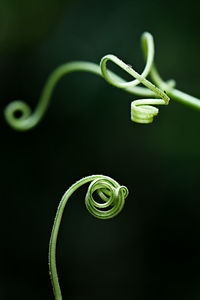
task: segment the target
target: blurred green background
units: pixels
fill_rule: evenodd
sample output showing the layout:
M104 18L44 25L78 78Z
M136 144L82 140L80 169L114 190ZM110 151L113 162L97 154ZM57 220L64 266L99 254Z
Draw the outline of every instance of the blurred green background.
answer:
M64 299L82 300L87 299L168 299L200 299L200 216L199 177L200 169L199 112L172 101L168 107L161 107L159 115L151 125L141 125L130 122L130 104L134 96L110 86L99 77L85 73L72 73L59 82L46 115L38 127L29 132L17 132L8 127L3 117L3 108L14 99L23 99L34 108L43 85L50 72L60 64L74 60L86 60L98 63L103 55L113 53L132 65L136 70L141 71L143 66L140 38L142 32L149 31L154 35L156 47L156 63L161 74L166 79L174 78L177 82L177 87L200 98L198 68L200 47L199 24L199 2L184 2L142 1L34 0L24 1L0 0L0 20L1 132L1 236L0 299L54 299L48 273L48 244L52 225L58 203L65 190L79 178L92 174L104 174L112 177L129 188L130 193L123 212L113 220L101 221L89 215L84 207L85 187L77 192L68 204L64 216L59 237L57 256L59 276Z

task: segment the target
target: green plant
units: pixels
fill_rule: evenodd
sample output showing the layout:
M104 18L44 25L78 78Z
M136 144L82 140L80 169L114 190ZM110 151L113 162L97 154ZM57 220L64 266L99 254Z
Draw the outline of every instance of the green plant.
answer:
M70 62L60 66L49 76L39 99L38 104L34 111L32 113L29 106L23 101L14 101L7 106L5 110L5 117L10 126L17 130L25 131L34 127L41 121L49 103L53 91L58 81L66 74L77 71L87 71L104 77L109 83L130 93L135 94L141 97L146 97L148 98L133 101L131 105L131 119L136 122L141 123L150 123L153 121L153 117L158 114L158 109L151 105L165 105L169 103L169 97L194 108L200 110L200 100L175 89L175 80L170 80L166 82L162 80L154 64L154 44L152 34L145 32L142 36L142 46L146 63L145 67L141 75L135 71L132 67L113 55L107 55L103 57L100 63L100 66L94 63L80 61ZM133 81L127 82L117 75L107 69L106 65L107 61L111 61L135 78ZM154 84L153 84L146 78L149 74ZM147 88L136 86L141 83Z
M65 206L71 195L80 187L84 184L91 182L88 189L86 196L85 201L86 206L89 212L94 216L101 219L107 219L112 218L118 214L123 208L125 199L128 195L128 189L124 186L120 186L116 181L109 177L101 175L93 175L81 179L71 186L65 193L62 198L58 207L52 230L49 247L49 266L51 279L56 300L61 300L62 296L57 274L56 261L56 246L57 238L62 216L64 211ZM93 197L93 192L97 192L102 202L97 202Z
M146 63L145 67L141 75L135 71L132 67L113 55L107 55L102 58L99 66L93 63L80 61L70 62L59 67L50 75L44 87L35 110L32 113L29 106L25 103L21 101L15 101L9 104L5 110L5 117L9 125L13 128L20 131L25 131L34 128L42 119L47 109L53 91L58 81L66 74L77 71L87 71L101 76L109 83L130 93L147 98L132 101L131 106L131 118L134 122L143 123L152 123L153 117L157 115L159 110L153 105L167 105L169 102L169 97L194 108L200 110L200 100L175 89L175 80L170 80L166 82L162 80L154 64L154 44L152 35L149 33L142 34L142 46ZM86 197L86 206L90 213L96 217L102 219L112 218L120 212L124 205L124 201L128 194L127 188L118 184L117 182L109 177L100 175L92 175L84 178L78 181L69 188L63 196L58 207L51 235L49 247L49 262L50 274L55 297L58 300L62 299L61 291L58 279L56 264L56 243L61 220L65 206L69 198L80 186L91 181ZM106 69L108 60L112 62L132 76L134 80L127 82L123 79L111 71ZM95 201L92 195L96 190L102 202L99 203ZM146 78L149 74L154 84ZM137 87L141 83L146 87ZM18 112L21 117L16 117Z

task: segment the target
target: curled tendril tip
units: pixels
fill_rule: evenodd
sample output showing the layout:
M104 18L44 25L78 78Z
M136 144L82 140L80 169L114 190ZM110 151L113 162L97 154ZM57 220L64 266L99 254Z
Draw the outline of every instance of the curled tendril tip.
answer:
M114 217L120 213L124 205L126 197L128 196L128 189L124 186L119 185L115 180L107 176L99 175L95 175L91 176L85 177L78 181L74 184L66 191L61 200L58 207L52 230L49 246L49 263L50 275L55 297L56 300L61 300L62 296L57 273L56 260L56 248L57 238L62 217L66 204L72 194L80 187L84 184L91 182L88 189L85 199L85 203L88 210L91 214L97 218L102 219L109 219ZM93 195L96 191L99 196L100 201L95 200Z

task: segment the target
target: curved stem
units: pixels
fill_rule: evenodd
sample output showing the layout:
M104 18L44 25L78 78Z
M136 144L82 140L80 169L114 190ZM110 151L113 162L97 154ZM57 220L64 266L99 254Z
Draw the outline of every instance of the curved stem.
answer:
M46 82L41 94L38 104L33 114L37 120L37 122L39 122L43 116L46 110L50 100L50 98L57 83L62 77L70 73L78 71L86 71L94 74L101 75L101 73L97 65L93 63L77 61L78 62L70 62L60 66L55 70L53 72L49 77Z
M124 201L128 194L127 188L118 184L115 180L107 176L99 175L93 175L81 179L74 184L66 191L61 200L58 207L52 230L50 239L49 248L49 267L51 280L53 287L55 298L57 300L62 300L62 295L59 283L56 264L56 246L58 234L62 217L66 204L70 197L78 188L87 183L93 181L89 187L88 192L86 196L86 205L90 213L99 218L104 219L112 218L120 212L124 205ZM99 190L99 194L101 198L105 203L98 203L92 198L92 194L95 190ZM108 208L108 210L99 210L103 207L104 208Z
M65 206L68 200L73 193L80 187L86 183L98 178L98 176L90 176L83 179L82 179L78 181L69 188L63 196L59 204L54 222L51 234L49 246L49 262L50 274L53 287L54 291L55 299L59 300L62 299L61 289L60 288L57 271L56 264L56 248L57 238L61 221Z

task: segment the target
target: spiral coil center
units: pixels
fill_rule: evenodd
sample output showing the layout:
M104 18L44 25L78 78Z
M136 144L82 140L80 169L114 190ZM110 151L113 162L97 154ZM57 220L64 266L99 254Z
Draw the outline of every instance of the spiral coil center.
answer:
M98 179L93 181L92 181L89 187L86 195L85 202L87 208L90 213L94 216L101 219L107 219L111 218L115 216L121 211L123 207L125 202L125 198L126 198L128 194L128 190L125 186L121 186L110 181L102 179ZM96 191L97 192L99 196L101 201L98 202L98 201L94 199L93 195Z

